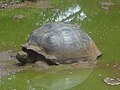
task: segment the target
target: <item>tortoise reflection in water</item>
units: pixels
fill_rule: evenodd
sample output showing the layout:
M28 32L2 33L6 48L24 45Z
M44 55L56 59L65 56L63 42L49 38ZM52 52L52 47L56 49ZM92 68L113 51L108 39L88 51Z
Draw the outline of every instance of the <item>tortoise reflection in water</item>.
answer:
M97 57L101 55L101 53L96 46L93 40L83 31L76 25L71 24L62 22L52 22L54 23L47 24L41 27L34 31L33 32L28 39L27 43L23 45L22 46L22 51L17 54L16 56L18 60L22 63L28 63L35 62L39 60L46 62L49 64L68 64L83 61L88 61L96 59Z

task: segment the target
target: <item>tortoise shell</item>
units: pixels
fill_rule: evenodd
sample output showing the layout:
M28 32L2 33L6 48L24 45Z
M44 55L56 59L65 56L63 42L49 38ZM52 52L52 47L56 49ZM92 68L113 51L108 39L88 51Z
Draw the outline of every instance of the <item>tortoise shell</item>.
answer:
M97 57L101 55L101 53L96 46L94 42L85 32L81 30L81 28L76 25L71 24L62 22L54 22L45 25L32 32L26 44L22 45L23 48L26 48L26 50L32 50L36 52L41 55L42 55L47 59L54 63L64 64L65 63L71 63L83 61L89 60L93 60L97 58Z

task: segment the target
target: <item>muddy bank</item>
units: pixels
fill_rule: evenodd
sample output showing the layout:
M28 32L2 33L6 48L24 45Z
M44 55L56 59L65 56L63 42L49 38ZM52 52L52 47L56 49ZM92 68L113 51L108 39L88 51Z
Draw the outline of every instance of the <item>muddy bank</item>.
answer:
M0 77L6 76L12 74L14 74L18 72L31 69L38 68L39 68L39 70L48 68L48 65L39 61L39 62L34 63L36 64L29 64L23 65L20 63L18 61L15 56L16 56L16 52L15 54L12 50L7 50L9 51L4 51L0 52Z
M18 61L15 56L16 56L16 52L15 54L12 50L6 50L8 51L4 51L0 52L0 77L3 77L11 74L15 74L15 73L24 71L29 70L34 70L32 69L37 70L42 70L47 69L53 66L52 64L51 66L41 61L38 61L34 63L31 63L23 65L20 63ZM96 63L98 62L94 61L90 62L86 61L87 62L83 62L71 64L65 66L66 69L71 69L86 68L92 68L96 67ZM60 67L63 65L56 65L56 67Z
M109 1L102 1L101 3L100 1L101 8L107 10L108 10L112 7L114 6L114 7L118 6L116 7L120 7L120 3L116 3Z
M28 7L39 8L53 8L53 6L51 6L49 2L46 0L39 0L35 2L25 1L26 2L15 1L8 1L10 2L6 1L1 1L0 4L0 9L5 9L18 8Z

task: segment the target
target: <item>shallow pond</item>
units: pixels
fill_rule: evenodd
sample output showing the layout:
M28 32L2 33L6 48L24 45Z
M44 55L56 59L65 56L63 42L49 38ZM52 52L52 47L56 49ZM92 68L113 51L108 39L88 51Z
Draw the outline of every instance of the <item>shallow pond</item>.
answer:
M85 0L48 0L48 1L51 6L51 8L24 8L10 9L6 9L0 10L0 49L1 51L11 49L15 51L21 50L20 49L20 44L25 43L30 32L31 32L38 27L50 22L59 21L71 22L71 23L80 25L80 27L82 27L84 31L88 33L91 38L93 39L100 50L103 54L98 60L98 67L93 69L67 69L66 66L56 67L51 68L47 70L39 71L32 70L28 71L26 71L0 79L0 89L3 90L118 90L120 89L120 85L116 86L111 86L104 83L103 80L106 77L113 77L117 78L118 76L120 79L120 44L119 40L120 36L120 0L91 0L93 1ZM21 16L24 18L16 18L16 16ZM107 2L107 5L106 3L102 2Z

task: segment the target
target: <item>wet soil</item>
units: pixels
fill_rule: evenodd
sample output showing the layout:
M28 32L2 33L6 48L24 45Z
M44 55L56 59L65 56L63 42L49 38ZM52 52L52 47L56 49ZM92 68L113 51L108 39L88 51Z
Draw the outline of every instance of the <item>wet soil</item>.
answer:
M49 2L46 0L39 0L35 2L26 1L24 2L13 1L9 2L4 2L6 1L2 2L4 1L0 2L0 9L5 9L18 8L28 7L35 8L53 8L53 6L51 6Z
M46 63L40 62L41 61L34 63L36 64L30 63L32 64L21 65L23 64L19 63L15 56L16 56L16 52L15 54L12 50L6 50L8 51L4 51L0 52L0 77L6 76L12 74L16 74L14 73L18 72L31 69L38 68L39 68L39 70L48 68L48 65Z
M101 3L100 1L101 8L107 10L108 10L112 7L114 6L115 8L115 6L120 7L120 3L114 3L110 1L102 1Z
M54 65L48 65L47 63L40 61L38 61L34 63L29 63L24 65L20 63L19 62L16 58L16 53L15 53L11 50L6 50L8 51L4 51L0 52L0 77L3 77L11 74L15 74L15 73L24 71L29 70L42 70L47 69L53 66ZM97 61L87 61L85 62L75 63L67 65L66 68L69 69L85 68L92 68L96 67L96 65ZM58 65L61 66L63 65Z

